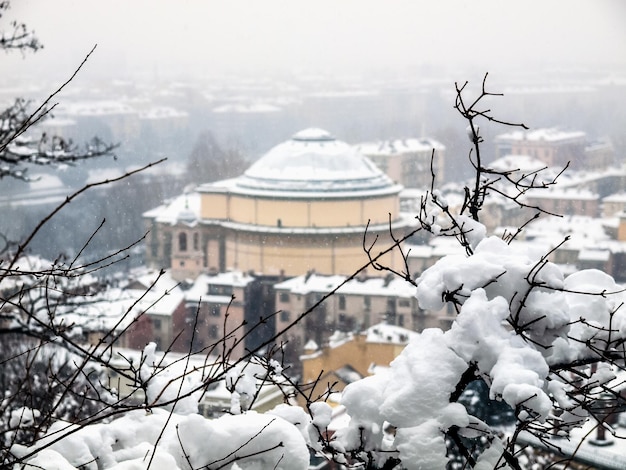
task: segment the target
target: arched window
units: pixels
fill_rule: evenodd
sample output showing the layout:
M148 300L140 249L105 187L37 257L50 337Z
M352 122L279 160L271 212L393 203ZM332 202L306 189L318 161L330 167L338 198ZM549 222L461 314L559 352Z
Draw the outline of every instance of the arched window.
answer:
M196 231L196 233L193 233L193 250L197 251L199 248L199 235Z
M183 232L179 233L178 238L179 251L187 251L187 237L186 233Z

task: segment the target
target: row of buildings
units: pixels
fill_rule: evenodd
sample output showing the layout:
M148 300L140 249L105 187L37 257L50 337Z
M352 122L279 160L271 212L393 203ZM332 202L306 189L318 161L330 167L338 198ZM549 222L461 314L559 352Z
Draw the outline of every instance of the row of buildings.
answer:
M401 159L443 167L443 146L416 139L352 147L320 129L305 129L267 153L239 177L203 185L143 214L149 233L146 240L146 263L152 271L134 277L132 282L108 290L98 301L90 300L71 322L82 324L86 341L97 343L113 328L122 346L140 350L151 340L162 350L205 352L236 360L269 345L270 339L281 333L286 361L301 371L301 356L328 345L336 331L352 335L382 324L417 332L429 327L447 328L455 316L453 311L429 312L421 310L414 296L414 286L402 278L368 265L369 261L418 226L415 217L424 189L406 188L362 154L362 150L383 161L389 171ZM567 271L591 267L602 269L619 280L626 277L626 173L622 168L611 166L594 171L575 171L561 176L557 188L525 193L523 201L529 206L537 205L555 213L565 211L569 215L546 221L547 215L527 225L516 242L527 244L529 251L547 254ZM376 261L396 272L406 272L413 279L443 256L464 250L452 238L408 238L402 251L393 248ZM490 233L505 235L524 223L528 215L503 198L494 197L484 208L483 219ZM548 165L540 151L536 157L516 154L503 156L490 164L494 169L531 176ZM453 212L463 202L463 185L448 185L441 191ZM550 180L560 170L548 168L544 177ZM516 134L499 140L529 140ZM543 142L560 142L553 131L543 131L554 136ZM572 236L568 244L560 245L565 236Z

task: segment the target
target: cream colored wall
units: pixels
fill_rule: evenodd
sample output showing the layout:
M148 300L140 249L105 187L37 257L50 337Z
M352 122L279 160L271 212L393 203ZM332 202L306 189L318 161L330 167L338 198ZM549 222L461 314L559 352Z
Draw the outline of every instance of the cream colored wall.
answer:
M231 196L230 207L228 218L232 221L251 224L260 224L259 220L257 219L258 213L257 200L250 198Z
M232 196L230 219L237 222L250 223L267 226L300 227L338 227L366 225L369 218L372 223L387 223L389 211L395 219L398 213L399 201L397 195L379 198L323 200L310 201L306 200L280 200L260 199L254 200L237 196Z
M309 237L282 235L267 236L261 235L249 235L233 233L226 239L226 267L238 269L244 271L251 270L269 275L283 274L289 276L295 276L303 274L312 269L324 274L351 274L366 263L368 259L361 246L362 234L346 235L332 239L328 236ZM392 262L389 256L386 260L396 268L397 261L395 257Z
M363 220L362 206L359 200L328 200L324 201L317 201L311 205L311 226L324 227L339 227L364 225Z
M277 226L279 218L282 226L297 227L305 227L310 225L309 220L309 202L301 200L280 200L258 199L256 220L259 225L273 226ZM238 217L235 213L233 216Z
M618 201L604 201L602 207L602 217L613 217L624 211L626 208L626 201L622 202Z
M225 239L225 259L221 265L218 241L209 241L207 247L207 268L233 268L245 271L249 270L270 275L284 274L290 276L300 275L312 269L325 274L351 274L368 262L362 247L363 232L336 235L318 234L307 236L298 235L237 232L220 227L219 231ZM396 220L399 210L399 194L367 198L322 200L274 199L252 198L216 190L211 193L201 193L201 216L206 219L228 220L247 224L270 227L361 227L365 230L365 224L385 226L379 235L379 240L373 252L377 253L391 244L386 226L391 212L392 220ZM395 269L401 266L399 257L394 253L379 261ZM202 229L206 236L216 232L210 225ZM188 270L189 266L181 266L181 259L175 259L176 267ZM374 233L370 230L367 238L373 240Z
M626 241L626 216L620 216L617 238L620 241Z
M220 266L219 253L220 255L219 246L219 241L216 239L210 239L207 243L207 267L210 269L218 269L219 271Z
M207 219L229 220L242 223L268 226L299 227L330 227L365 226L370 219L370 224L388 223L389 212L395 220L399 210L399 199L397 194L372 198L313 200L283 199L271 199L253 198L224 193L203 193L201 199L201 217Z
M324 375L337 370L348 364L364 377L370 375L368 371L372 364L387 365L400 354L404 346L384 343L367 343L364 335L360 335L336 348L326 348L316 355L302 360L303 374L303 384L315 381L320 374ZM313 386L312 396L322 395L328 386L328 380L321 380ZM335 390L339 391L343 390L343 385L339 383Z
M205 219L217 219L224 220L229 217L229 195L226 193L201 193L201 217Z
M387 224L389 221L389 213L391 213L392 220L397 220L399 209L399 199L398 195L393 195L382 198L375 198L362 200L363 205L362 216L363 225L365 225L369 219L371 224Z

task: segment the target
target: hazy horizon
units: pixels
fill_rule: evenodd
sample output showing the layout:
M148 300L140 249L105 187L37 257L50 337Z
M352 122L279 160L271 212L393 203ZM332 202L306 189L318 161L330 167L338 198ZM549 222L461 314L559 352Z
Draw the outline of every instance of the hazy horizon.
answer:
M46 48L23 59L18 52L2 58L18 77L33 70L50 78L67 75L96 43L98 50L82 73L88 77L114 78L161 77L176 78L234 74L252 77L296 72L335 74L382 72L399 74L421 66L444 70L474 69L495 74L519 70L529 73L560 67L578 67L584 70L622 73L626 66L626 29L622 27L626 16L626 3L619 0L572 0L505 2L495 0L430 2L423 1L323 0L312 2L282 0L200 1L137 0L131 1L20 0L13 2L3 22L5 29L11 19L22 21L35 32Z

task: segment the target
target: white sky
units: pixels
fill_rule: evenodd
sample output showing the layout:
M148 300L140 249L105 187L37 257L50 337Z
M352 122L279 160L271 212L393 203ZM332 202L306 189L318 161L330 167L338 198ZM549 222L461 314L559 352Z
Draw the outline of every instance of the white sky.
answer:
M36 67L53 62L66 69L75 66L93 45L98 44L97 54L89 65L92 70L120 76L159 72L180 72L187 76L199 72L221 74L235 69L264 73L268 71L302 69L317 71L384 68L401 70L408 65L429 63L451 67L470 65L492 72L513 64L524 67L537 68L563 63L593 68L600 64L623 67L626 62L626 2L622 0L429 0L176 0L14 0L6 19L20 19L36 32L47 48L24 61L10 56L9 61L32 62Z

